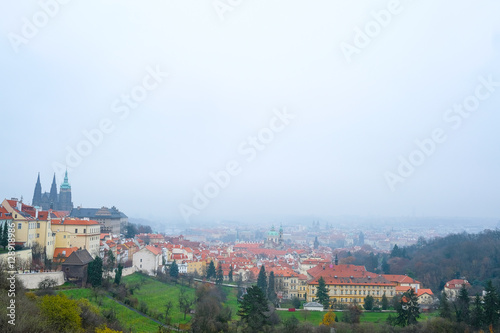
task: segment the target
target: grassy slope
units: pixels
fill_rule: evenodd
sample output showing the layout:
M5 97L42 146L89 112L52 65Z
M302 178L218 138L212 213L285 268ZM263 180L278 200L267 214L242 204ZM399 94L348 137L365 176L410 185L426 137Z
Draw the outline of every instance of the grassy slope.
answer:
M149 333L158 332L158 324L149 319L145 318L123 306L120 305L112 300L105 297L102 298L102 305L100 306L96 303L95 298L92 297L92 293L90 289L73 289L69 290L64 290L59 292L69 297L75 299L86 298L93 304L100 308L101 310L106 309L114 309L118 320L122 325L124 329L128 330L130 328L134 332Z

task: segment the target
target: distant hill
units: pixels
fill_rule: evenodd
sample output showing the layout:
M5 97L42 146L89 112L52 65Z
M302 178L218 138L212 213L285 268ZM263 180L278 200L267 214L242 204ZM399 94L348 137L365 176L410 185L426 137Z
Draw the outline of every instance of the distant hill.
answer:
M414 277L435 292L441 290L446 282L454 278L464 277L473 285L481 285L491 279L496 287L500 287L500 229L486 230L478 234L469 234L465 233L449 235L443 238L432 239L427 241L420 239L417 245L403 248L405 257L393 257L388 260L392 274L407 274Z

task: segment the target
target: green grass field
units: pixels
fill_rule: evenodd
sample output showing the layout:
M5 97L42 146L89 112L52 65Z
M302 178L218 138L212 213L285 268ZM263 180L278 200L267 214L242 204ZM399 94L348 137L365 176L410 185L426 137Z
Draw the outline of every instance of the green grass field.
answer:
M326 312L310 311L306 320L302 311L291 312L285 311L277 311L277 312L281 319L283 321L293 316L294 316L300 321L307 321L315 325L317 325L322 321L323 317ZM363 312L360 321L363 322L382 323L386 321L390 313L384 312ZM435 316L435 314L421 314L419 320L420 321L424 321L431 317ZM343 312L339 311L334 311L340 322L342 319ZM397 314L393 313L391 314L394 316Z
M100 307L94 298L90 289L72 289L68 290L62 290L61 293L71 298L76 299L86 298L93 304L97 306L101 311L104 309L114 309L118 320L126 331L130 329L134 332L149 333L158 332L158 324L151 320L142 316L127 308L106 297L102 297L102 304Z
M137 298L139 302L145 302L150 310L153 309L163 314L165 310L165 304L170 300L174 304L170 312L170 316L172 319L172 323L187 323L191 320L191 316L187 313L186 320L178 305L178 298L181 288L185 289L188 296L193 300L195 296L195 289L175 284L169 284L163 283L153 278L135 273L123 278L121 282L128 283L140 282L140 289L135 291L133 296Z

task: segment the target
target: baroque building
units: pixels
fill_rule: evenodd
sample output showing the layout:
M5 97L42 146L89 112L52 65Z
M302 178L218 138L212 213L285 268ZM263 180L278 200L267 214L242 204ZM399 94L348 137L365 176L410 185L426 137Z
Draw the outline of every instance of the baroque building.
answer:
M42 193L42 189L40 179L40 174L38 174L37 182L36 183L32 202L32 206L40 207L44 210L50 210L71 211L73 207L71 192L71 186L68 181L68 175L66 171L63 183L60 187L60 193L57 192L57 187L56 183L55 174L54 174L50 192L46 192Z

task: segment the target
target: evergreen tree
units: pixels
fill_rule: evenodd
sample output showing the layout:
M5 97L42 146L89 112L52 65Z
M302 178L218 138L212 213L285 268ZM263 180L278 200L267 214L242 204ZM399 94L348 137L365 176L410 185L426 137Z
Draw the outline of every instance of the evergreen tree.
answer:
M416 294L413 288L410 288L409 291L405 292L401 300L401 305L398 309L398 315L395 319L395 324L404 327L410 325L416 324L417 320L420 316L420 311L418 303L418 299Z
M456 319L459 322L464 322L468 323L469 321L470 310L469 309L469 297L468 292L465 286L465 284L463 284L459 292L459 294L457 299L455 303L455 307Z
M451 321L452 314L450 306L447 295L445 291L444 290L441 294L439 306L439 316L446 319L450 319Z
M4 237L3 236L3 226L4 224L7 229L7 224L6 222L3 224L0 223L0 245L2 245Z
M8 223L6 222L5 221L2 232L0 235L0 245L3 246L4 251L8 244Z
M275 276L273 271L271 271L269 275L268 287L267 292L267 296L270 302L271 301L274 305L276 302L277 296L275 290Z
M384 256L382 261L381 268L384 274L390 274L390 266L387 261L386 257Z
M177 278L179 276L179 272L178 263L177 265L176 260L174 260L170 267L169 271L169 275L174 278Z
M95 287L101 286L102 282L103 265L102 260L99 256L96 256L96 257L93 261L88 264L88 280L94 288Z
M364 299L364 306L365 310L372 310L373 308L374 300L373 296L369 295L367 295Z
M241 318L242 321L247 323L252 332L256 332L261 331L263 327L269 323L269 309L267 300L264 293L260 287L256 286L252 286L247 289L247 294L244 295L241 300L238 300L239 305L239 309L238 314Z
M206 278L208 279L215 278L216 276L216 271L215 266L213 261L211 261L207 270Z
M329 289L328 289L324 280L321 276L318 281L318 283L316 295L316 299L319 303L323 305L326 310L329 306L330 299L329 294Z
M484 316L483 318L486 325L491 325L496 326L499 320L499 316L500 302L498 294L495 287L494 288L490 279L487 283L485 290L486 293L484 297Z
M120 263L115 271L115 276L114 283L117 285L119 285L121 281L123 267Z
M484 319L484 314L482 302L480 297L479 294L476 294L474 301L473 307L471 313L470 319L470 323L474 328L478 329L482 327Z
M232 265L230 265L230 269L228 274L228 278L230 282L233 282L233 269Z
M401 252L398 246L396 245L398 244L395 244L391 252L390 256L391 258L395 257L399 257L401 256Z
M389 302L387 297L386 296L385 291L382 297L381 304L382 310L387 310L389 307Z
M262 265L259 273L257 281L257 285L263 292L265 295L267 292L267 278L264 265Z
M219 262L218 267L216 274L216 284L218 285L222 285L224 278L222 267L220 263Z

